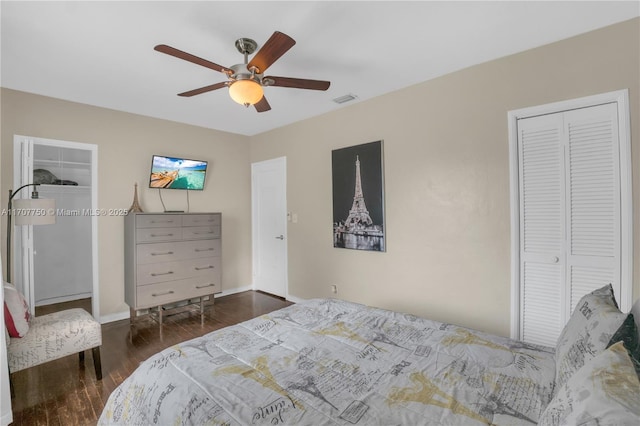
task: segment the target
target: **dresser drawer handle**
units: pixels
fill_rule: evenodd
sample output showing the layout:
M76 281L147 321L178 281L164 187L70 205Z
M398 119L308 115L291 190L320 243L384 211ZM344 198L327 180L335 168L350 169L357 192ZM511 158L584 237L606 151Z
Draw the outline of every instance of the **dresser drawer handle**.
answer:
M197 271L209 269L214 269L214 266L210 265L209 265L205 267L195 267L194 269Z
M171 234L152 234L149 236L154 237L170 237L174 235L175 234L169 233Z
M212 234L215 232L211 231L208 231L206 232L192 232L193 235Z
M174 291L170 290L169 291L162 293L152 293L152 296L155 297L171 294L174 294Z
M149 222L152 223L170 223L168 224L175 222L172 220L153 220Z
M159 253L151 253L151 256L166 255L171 255L175 253L171 251L167 251L169 252Z
M200 249L197 248L193 250L196 252L202 252L209 251L213 251L216 249L212 248Z
M198 286L196 286L196 289L200 289L210 287L216 286L215 285L214 283L210 283L210 284Z
M150 275L153 277L165 275L170 275L175 273L172 271L167 271L169 272L159 273L151 273Z

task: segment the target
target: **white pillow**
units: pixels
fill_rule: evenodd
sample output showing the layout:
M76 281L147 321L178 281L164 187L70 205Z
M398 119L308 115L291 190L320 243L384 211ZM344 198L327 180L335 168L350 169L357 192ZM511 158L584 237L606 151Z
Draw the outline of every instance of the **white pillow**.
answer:
M635 373L634 366L622 342L618 342L599 354L588 362L574 374L569 379L557 392L542 414L538 426L577 425L596 425L637 426L640 422L640 381Z
M5 282L3 287L4 289L4 316L6 329L11 337L24 337L28 331L31 318L29 307L25 298L12 284Z

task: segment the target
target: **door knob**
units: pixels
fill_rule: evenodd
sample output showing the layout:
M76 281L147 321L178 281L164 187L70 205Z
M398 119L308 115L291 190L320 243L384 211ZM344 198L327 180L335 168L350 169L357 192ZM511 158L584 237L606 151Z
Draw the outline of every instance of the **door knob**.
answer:
M552 258L552 262L554 263L558 263L559 261L559 257L555 256L553 257Z
M284 236L282 235L274 237L277 239L284 240Z

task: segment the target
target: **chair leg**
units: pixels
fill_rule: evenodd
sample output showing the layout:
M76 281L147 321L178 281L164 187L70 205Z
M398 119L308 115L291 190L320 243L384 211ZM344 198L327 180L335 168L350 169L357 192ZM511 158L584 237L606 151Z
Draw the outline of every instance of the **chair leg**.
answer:
M100 347L93 347L92 351L94 366L96 377L97 380L101 380L102 378L101 357L100 359Z

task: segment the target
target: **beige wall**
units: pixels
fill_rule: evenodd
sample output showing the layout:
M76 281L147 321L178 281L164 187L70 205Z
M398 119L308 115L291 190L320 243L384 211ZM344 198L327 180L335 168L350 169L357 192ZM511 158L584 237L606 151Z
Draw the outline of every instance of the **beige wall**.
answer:
M132 205L134 183L138 181L139 199L145 211L163 211L157 191L147 188L152 153L173 155L210 161L204 192L189 192L191 211L223 211L223 289L241 287L251 285L250 181L250 145L247 137L203 128L34 95L2 88L1 97L1 204L6 207L7 194L13 183L13 134L95 144L98 146L98 208L127 208ZM100 264L99 268L101 317L129 311L124 301L123 217L100 217L98 231ZM182 191L163 191L163 199L168 209L186 210L186 193ZM2 242L5 237L6 221L2 217ZM2 248L4 260L5 243Z
M509 336L510 318L510 210L507 111L626 88L630 89L633 168L637 177L640 164L638 141L640 104L640 20L634 20L513 56L482 64L315 118L253 137L251 147L252 162L286 155L288 168L287 209L298 214L298 224L289 223L289 294L302 298L330 296L330 284L336 284L341 298L469 326ZM387 253L335 249L332 245L331 149L384 139L387 243ZM634 177L634 240L638 259L640 235L639 183ZM636 259L634 298L640 297L640 275Z
M640 161L637 145L640 107L640 19L636 19L578 37L474 67L371 100L347 106L328 114L250 138L2 89L1 174L2 206L12 182L12 147L14 134L91 143L99 145L99 208L130 206L134 181L141 183L141 202L148 211L161 210L156 192L145 188L151 153L175 154L210 160L212 166L204 193L191 193L192 211L223 211L224 288L231 288L251 284L250 199L250 163L281 156L287 156L289 210L298 214L298 224L289 223L289 294L301 298L332 296L329 285L338 285L338 297L469 326L508 336L509 332L510 286L510 228L507 114L510 110L626 88L630 89L633 163L636 176ZM386 254L332 248L331 149L384 139L387 242ZM127 309L123 301L122 218L99 219L101 300L103 316ZM636 260L640 241L639 183L634 178L635 232ZM164 197L168 207L180 209L184 198L178 192ZM640 297L639 262L635 262L634 298Z

